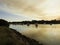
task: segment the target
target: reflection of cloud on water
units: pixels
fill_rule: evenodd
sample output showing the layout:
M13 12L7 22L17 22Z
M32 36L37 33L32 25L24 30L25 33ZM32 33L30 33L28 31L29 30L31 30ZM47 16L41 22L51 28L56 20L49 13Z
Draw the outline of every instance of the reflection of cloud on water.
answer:
M30 30L27 30L23 32L23 34L29 37L37 40L44 43L44 44L49 45L60 45L60 27L59 29L60 26L59 25L55 26L57 25L48 26L50 25L46 26L42 26L40 29L39 27L36 29L35 30L31 28Z

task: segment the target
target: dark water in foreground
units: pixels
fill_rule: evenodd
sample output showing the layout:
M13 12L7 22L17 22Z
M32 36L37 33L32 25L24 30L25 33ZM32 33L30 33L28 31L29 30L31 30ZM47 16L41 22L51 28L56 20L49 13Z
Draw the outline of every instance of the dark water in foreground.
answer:
M31 26L23 25L10 25L10 29L11 28L15 29L24 35L28 36L29 37L37 40L38 41L43 43L47 45L60 45L60 24L50 25L43 24L39 24L38 27L35 27L35 25L29 25Z

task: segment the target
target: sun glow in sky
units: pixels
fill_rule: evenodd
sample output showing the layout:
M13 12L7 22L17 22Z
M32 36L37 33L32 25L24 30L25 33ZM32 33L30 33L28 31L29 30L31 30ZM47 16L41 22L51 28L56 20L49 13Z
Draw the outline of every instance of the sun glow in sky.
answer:
M43 20L41 19L46 20L59 19L60 19L60 0L0 0L0 10L6 11L7 12L11 12L9 13L19 16L17 15L21 16L23 15L24 16L22 17L27 17L29 21L30 20L36 20L34 19L39 20ZM18 20L19 20L19 19L18 18ZM22 18L22 20L23 20L23 19ZM26 18L26 20L27 20L27 19ZM21 15L21 14L22 14L22 15Z

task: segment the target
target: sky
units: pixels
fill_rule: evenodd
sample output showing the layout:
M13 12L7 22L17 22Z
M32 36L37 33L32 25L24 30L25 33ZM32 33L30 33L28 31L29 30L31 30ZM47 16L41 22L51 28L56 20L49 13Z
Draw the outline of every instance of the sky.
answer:
M51 20L55 19L60 20L60 0L0 0L0 18L5 19L9 21L17 21L30 20Z

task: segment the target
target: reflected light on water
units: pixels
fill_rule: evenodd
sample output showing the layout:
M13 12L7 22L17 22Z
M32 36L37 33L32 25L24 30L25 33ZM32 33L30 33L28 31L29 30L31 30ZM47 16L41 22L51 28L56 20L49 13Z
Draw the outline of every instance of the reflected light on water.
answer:
M48 25L44 24L46 25L41 24L40 23L36 29L35 25L29 25L31 26L23 25L11 25L10 27L14 29L15 29L20 32L24 35L26 35L26 36L34 39L47 45L60 45L60 24L50 25Z

